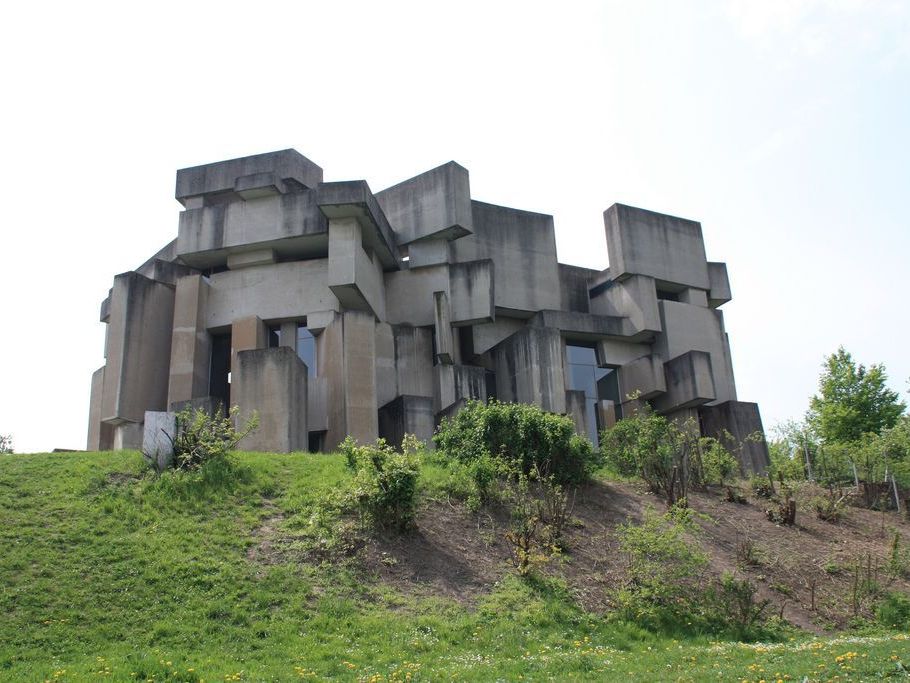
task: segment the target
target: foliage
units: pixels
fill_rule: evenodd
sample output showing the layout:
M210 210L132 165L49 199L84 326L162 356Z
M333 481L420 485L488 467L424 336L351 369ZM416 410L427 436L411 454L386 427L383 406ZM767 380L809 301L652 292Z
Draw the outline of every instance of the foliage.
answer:
M887 377L884 365L874 364L867 368L861 364L857 365L850 354L841 346L835 353L825 358L824 368L819 380L819 393L811 398L808 419L825 444L858 442L865 434L879 434L882 430L893 426L906 407L905 403L899 400L899 394L886 386Z
M785 480L801 480L806 478L806 467L807 453L810 463L814 461L817 448L817 439L807 423L789 420L775 426L772 430L774 437L768 443L770 460L769 475L773 478L778 478L782 476Z
M751 477L749 481L753 494L758 497L768 499L772 498L776 494L774 487L773 482L769 476L756 474Z
M771 602L767 599L757 599L758 589L750 580L737 578L733 573L725 572L719 581L713 583L708 590L708 615L719 629L730 629L738 635L744 635L764 620L764 615Z
M702 572L709 559L690 539L696 528L690 510L674 507L661 516L649 509L640 524L630 522L618 527L619 547L628 560L625 582L612 596L619 611L625 618L660 629L673 622L686 622L696 610L701 594L699 587Z
M501 459L509 466L528 474L536 466L540 472L554 475L560 483L579 482L585 480L596 463L596 454L589 440L574 434L574 424L569 417L548 413L533 405L512 403L502 403L494 400L486 404L472 400L453 417L443 420L433 437L437 447L453 458L467 463L489 457ZM485 477L491 469L487 468L479 476Z
M512 499L510 508L510 526L504 536L509 545L514 565L520 576L527 576L536 568L548 562L553 553L546 545L542 533L543 521L537 499L532 493L529 476L520 472L512 489Z
M731 477L739 472L739 464L737 460L721 442L711 437L700 437L698 452L700 456L701 466L700 479L703 484L716 484L723 485L727 483Z
M177 436L173 439L174 457L170 466L177 470L188 471L197 470L210 461L226 458L229 452L234 449L241 440L258 428L259 422L258 416L255 411L240 430L235 428L239 410L236 406L232 408L227 416L219 415L212 416L205 410L188 407L176 414ZM147 463L153 468L158 470L158 459L143 453Z
M420 459L416 440L406 439L403 444L405 448L400 454L383 439L378 439L375 444L359 446L354 438L349 436L339 445L339 450L344 456L347 467L354 473L350 494L363 520L377 526L392 528L399 531L404 531L414 527L417 505L417 487Z
M797 508L796 501L793 497L793 491L791 487L781 481L780 492L780 496L771 499L772 506L766 509L766 515L768 519L776 524L782 524L787 526L791 526L795 525L796 514Z
M271 518L284 517L279 525L293 540L331 493L352 477L338 455L236 453L231 457L250 475L235 488L212 490L202 506L173 498L163 483L197 474L177 472L163 478L148 475L137 452L107 452L5 457L0 472L0 546L0 573L5 583L0 595L0 679L7 681L56 680L73 681L173 681L404 680L410 672L413 680L621 680L636 683L665 680L757 680L779 671L784 680L819 679L818 664L827 664L825 679L839 673L836 659L848 651L859 653L851 663L851 681L907 676L896 667L909 665L907 631L813 637L804 633L762 636L762 643L720 642L703 634L666 636L580 608L571 593L554 581L507 576L471 605L393 590L345 564L291 560L251 561L248 554L265 540L260 530Z
M6 435L0 434L0 454L13 454L13 443L11 435Z
M877 621L882 625L886 627L905 631L910 630L910 596L897 592L889 592L880 600L876 606L875 613Z
M842 491L844 490L831 486L824 495L814 497L811 502L812 507L815 509L817 517L821 520L833 523L838 523L842 518L846 510L845 501L848 495Z

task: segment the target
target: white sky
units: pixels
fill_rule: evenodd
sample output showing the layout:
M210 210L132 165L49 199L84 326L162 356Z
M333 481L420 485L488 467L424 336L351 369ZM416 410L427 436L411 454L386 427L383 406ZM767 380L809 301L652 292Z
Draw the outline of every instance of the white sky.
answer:
M740 399L759 401L766 426L804 413L824 357L842 344L862 363L885 362L893 388L905 393L910 370L907 275L910 244L910 3L885 1L623 2L281 3L186 0L178 5L122 2L8 3L0 25L3 103L0 107L0 185L3 189L0 242L0 433L12 434L17 452L84 447L91 373L103 363L103 328L97 313L115 274L133 269L176 235L179 206L172 196L176 168L294 146L325 169L326 180L366 178L374 191L452 159L469 168L474 198L554 215L561 262L601 268L607 264L601 211L617 201L702 221L709 260L727 261L735 299L724 307Z

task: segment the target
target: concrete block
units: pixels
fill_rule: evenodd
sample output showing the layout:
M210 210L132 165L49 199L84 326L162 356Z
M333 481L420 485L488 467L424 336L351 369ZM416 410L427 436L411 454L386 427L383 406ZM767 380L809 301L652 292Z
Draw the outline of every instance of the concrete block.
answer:
M375 324L371 315L348 310L344 315L344 373L346 433L362 443L374 442L378 436L378 413L375 362L376 355L375 336Z
M307 417L308 379L307 368L293 349L286 347L276 347L236 352L237 364L232 383L232 396L239 409L239 425L243 425L255 410L259 415L260 423L259 429L245 438L238 447L247 450L283 453L306 450L308 445Z
M178 170L177 175L175 194L176 199L185 205L191 198L209 195L217 195L234 190L238 179L266 174L273 178L294 181L303 187L314 188L322 181L323 173L320 167L293 149L245 157Z
M113 440L112 450L140 450L142 446L144 433L142 422L120 422L112 426Z
M247 200L257 199L262 197L283 194L287 191L284 182L279 178L275 172L270 171L250 174L239 177L235 180L233 191L242 199Z
M492 358L496 375L496 389L498 400L534 404L549 412L565 413L566 386L563 359L565 352L564 342L558 330L546 327L526 327L513 335L492 350Z
M435 380L434 385L434 411L437 413L444 410L456 402L464 400L472 400L487 401L487 379L488 371L484 368L476 366L458 365L436 365L434 369Z
M714 401L716 397L710 355L701 351L690 351L665 363L666 392L652 401L655 409L663 413L669 413L686 408L696 407Z
M619 379L623 398L638 394L641 399L646 400L654 398L667 391L667 387L662 359L653 355L647 355L621 366Z
M433 387L433 357L431 333L429 329L403 325L393 326L397 394L432 398L434 394Z
M381 320L385 318L385 291L381 266L362 247L362 230L358 220L351 218L329 220L329 245L328 284L330 289L346 309L368 311Z
M408 269L412 270L424 267L437 265L448 264L450 260L450 250L449 241L442 238L436 239L427 239L413 242L408 245Z
M203 396L187 400L177 401L169 403L169 412L178 413L186 409L194 412L201 411L212 417L226 415L231 407L224 406L220 400L212 396Z
M581 267L568 265L560 263L558 267L560 286L560 310L584 313L594 312L590 310L589 281L598 275L598 271Z
M679 302L697 306L704 308L708 306L707 294L704 290L692 288L685 288L678 293L678 298Z
M219 272L208 277L209 287L208 299L205 309L205 326L209 329L217 329L231 325L234 320L255 315L264 320L282 320L307 318L307 325L315 334L321 326L319 320L329 320L340 307L339 301L328 286L328 258L272 264L267 270L256 268Z
M626 336L636 336L644 339L661 330L659 312L654 279L646 276L632 275L621 281L613 280L605 282L592 290L591 313L606 316L628 318Z
M770 464L770 460L766 440L747 441L747 437L756 432L765 435L758 405L754 403L734 401L728 401L717 405L703 406L698 409L703 434L719 439L739 459L741 472L745 476L755 473L762 474L766 472ZM727 439L726 432L732 437Z
M201 275L191 275L180 278L177 282L175 292L173 326L171 341L170 367L167 404L209 395L209 360L211 352L211 335L207 332L205 319L208 300L209 288L208 281Z
M104 379L101 420L113 425L126 421L141 423L146 410L163 410L167 405L170 356L175 294L172 286L156 282L136 273L131 272L116 276L112 290L106 367ZM141 446L141 435L129 441L136 447Z
M455 263L488 259L495 263L494 278L495 307L513 315L529 315L544 309L559 309L561 294L553 220L552 216L472 201L472 212L474 224L474 234L452 242L452 252Z
M102 403L105 367L103 366L93 373L91 383L88 433L86 450L93 451L111 450L112 445L112 433L109 425L102 422Z
M384 276L386 295L386 321L393 325L402 324L417 326L433 326L435 321L434 300L430 293L437 291L447 291L449 287L449 266L442 265L395 272L386 272Z
M237 270L248 267L274 264L278 260L274 250L266 248L242 252L236 252L227 255L227 267L232 270Z
M491 260L483 260L449 265L449 287L452 324L456 326L492 322L495 318L494 266Z
M379 435L396 448L400 448L401 443L405 434L412 434L432 448L433 446L432 437L435 426L435 417L432 398L403 395L379 408Z
M175 412L159 411L146 411L143 428L142 452L145 458L154 463L158 471L162 471L172 466L174 458L174 442L177 436L177 424Z
M455 350L452 332L450 311L448 297L445 291L433 292L434 302L434 312L436 355L438 362L444 364L451 364L455 362Z
M473 222L468 171L454 162L450 162L376 193L376 197L396 235L398 243L403 245L422 239L432 237L452 240L473 232Z
M698 222L657 213L619 204L615 204L604 212L606 235L611 274L614 279L622 280L631 275L646 275L663 282L709 290L710 284L701 227Z
M484 354L509 337L527 326L526 319L513 318L500 315L494 322L474 325L471 329L473 337L474 350L476 354Z
M377 405L385 405L394 399L398 394L397 372L395 362L395 341L392 327L386 323L378 323L375 328L376 366L376 381Z
M708 305L712 308L717 308L732 299L732 295L727 270L726 264L721 262L708 262L708 269L710 288L708 294Z
M692 350L709 353L717 402L737 399L732 370L732 361L723 325L722 311L678 302L662 300L659 304L663 333L656 336L653 346L655 353L666 361Z
M341 182L322 183L319 187L317 197L319 208L323 215L330 220L355 219L362 228L362 243L365 250L378 256L378 261L384 270L399 270L402 266L399 255L399 244L391 227L376 198L365 181L345 181Z

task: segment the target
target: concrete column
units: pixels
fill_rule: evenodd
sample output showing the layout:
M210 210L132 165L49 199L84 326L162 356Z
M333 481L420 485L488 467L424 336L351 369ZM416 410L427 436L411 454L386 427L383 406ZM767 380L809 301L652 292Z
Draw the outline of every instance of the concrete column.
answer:
M362 443L371 442L378 438L378 413L375 366L376 349L375 340L375 324L373 315L354 311L349 311L344 313L344 367L345 417L347 433Z
M237 400L237 379L238 363L237 354L241 351L263 349L267 347L267 329L262 320L257 315L235 320L232 324L231 340L232 350L231 375L232 379L231 390L231 405L235 404Z
M87 450L92 451L111 450L113 443L113 435L111 426L101 421L102 402L105 366L102 366L92 374L87 445Z
M206 396L209 392L209 373L211 346L211 338L205 327L205 318L209 289L207 281L201 275L190 275L178 279L176 286L174 313L174 324L171 344L170 373L168 393L168 405Z
M448 297L445 291L435 291L434 295L434 315L436 339L436 357L441 364L453 364L456 359L451 324L451 318Z
M292 348L296 353L298 322L287 322L280 325L279 345L282 347L287 347Z
M112 425L130 422L141 424L146 410L165 410L167 405L174 304L174 287L147 278L133 271L116 276L112 290L108 335L107 361L104 374L101 419ZM134 443L131 435L123 438L122 443ZM138 441L141 446L141 434Z
M307 384L308 378L305 365L298 357L295 351L287 347L238 351L235 379L233 388L234 400L239 408L240 425L244 424L254 411L258 413L260 421L259 429L245 438L239 446L244 449L271 452L287 452L306 450L308 438L307 425Z

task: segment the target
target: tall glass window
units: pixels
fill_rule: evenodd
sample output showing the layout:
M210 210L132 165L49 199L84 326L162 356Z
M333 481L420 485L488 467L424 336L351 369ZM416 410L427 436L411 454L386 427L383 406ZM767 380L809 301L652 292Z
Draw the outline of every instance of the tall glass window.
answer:
M598 400L612 400L615 406L617 420L620 416L620 396L616 369L612 367L600 367L597 361L596 350L592 347L566 343L568 389L583 391L585 396L586 420L589 438L597 445L599 431L603 428L596 408Z

